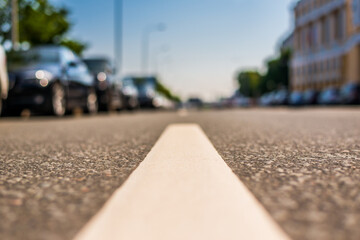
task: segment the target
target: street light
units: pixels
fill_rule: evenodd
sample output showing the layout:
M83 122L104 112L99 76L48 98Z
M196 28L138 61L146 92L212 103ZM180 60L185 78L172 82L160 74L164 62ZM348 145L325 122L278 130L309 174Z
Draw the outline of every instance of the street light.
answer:
M123 0L114 0L114 48L115 68L117 72L117 74L121 75L122 61L122 31L123 25L122 27L123 19Z
M162 32L166 30L166 28L165 24L161 23L158 23L160 24L150 26L144 29L142 39L142 70L143 74L147 74L149 62L148 63L149 55L149 51L150 37L151 33L158 32Z
M169 52L170 48L169 46L164 44L153 53L153 69L155 73L157 73L159 69L158 70L159 64L159 57L161 54L165 54Z

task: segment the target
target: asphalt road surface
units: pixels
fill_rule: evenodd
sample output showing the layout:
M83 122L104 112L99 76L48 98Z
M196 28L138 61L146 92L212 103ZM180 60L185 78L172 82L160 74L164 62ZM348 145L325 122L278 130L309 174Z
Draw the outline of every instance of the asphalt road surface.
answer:
M166 127L172 123L196 123L200 125L226 163L255 196L287 234L294 239L360 239L360 184L360 108L339 109L257 109L224 111L176 112L153 112L125 113L87 117L70 117L62 119L43 117L36 117L25 120L20 118L4 118L0 122L0 239L71 239L98 211L115 190L120 187L135 168L140 164Z

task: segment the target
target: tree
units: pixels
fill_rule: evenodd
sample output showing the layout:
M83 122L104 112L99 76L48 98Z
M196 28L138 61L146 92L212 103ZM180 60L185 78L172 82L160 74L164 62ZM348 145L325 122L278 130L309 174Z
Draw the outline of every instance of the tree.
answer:
M175 95L172 91L159 81L157 77L135 77L134 80L135 85L139 86L143 86L145 84L153 84L157 93L163 96L169 100L170 100L174 101L178 103L182 101L181 100L179 96Z
M82 42L66 38L66 34L70 31L71 25L68 19L69 11L64 7L57 7L53 5L47 0L18 0L19 8L19 19L20 43L28 42L31 46L43 44L63 44L79 54L86 48L86 44L82 43ZM11 0L0 0L0 42L2 43L7 40L10 40L11 24Z
M88 45L84 43L79 42L79 41L68 39L66 38L61 40L60 44L67 47L77 54L81 56L83 52L87 47Z
M180 97L177 96L172 93L170 89L169 89L160 82L157 79L156 84L156 89L158 93L162 95L166 98L173 101L180 103L181 101Z
M289 50L281 50L280 55L279 57L272 59L268 60L267 63L267 70L266 74L262 77L260 87L262 93L275 90L276 89L282 87L288 87L289 85L289 65L291 57L291 51Z
M249 97L254 97L258 96L259 92L259 87L261 76L261 74L257 71L242 71L238 74L237 79L239 86L239 90L242 95Z

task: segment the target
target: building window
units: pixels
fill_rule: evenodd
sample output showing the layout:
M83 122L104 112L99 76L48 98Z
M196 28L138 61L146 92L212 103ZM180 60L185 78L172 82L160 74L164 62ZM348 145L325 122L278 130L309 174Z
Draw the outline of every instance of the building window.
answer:
M335 39L337 40L341 40L344 38L346 25L345 20L346 22L345 16L345 12L342 8L341 10L335 12L334 16L335 22Z
M340 14L340 30L341 28L340 35L340 39L344 39L346 36L346 26L347 28L346 19L346 11L345 9L341 9Z
M330 19L328 16L325 20L324 25L324 43L325 45L329 44L330 40Z
M322 46L325 45L325 34L326 36L325 31L325 18L322 18L320 21L321 28L320 26L321 31L320 36L321 36L320 43Z

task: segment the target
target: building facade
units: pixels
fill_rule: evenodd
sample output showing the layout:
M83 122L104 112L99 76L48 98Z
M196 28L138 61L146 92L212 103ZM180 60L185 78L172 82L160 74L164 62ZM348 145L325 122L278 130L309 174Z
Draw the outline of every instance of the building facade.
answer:
M293 59L291 61L291 70L290 83L292 90L303 91L303 90L312 89L320 90L330 86L339 87L346 83L353 82L360 83L360 0L299 0L294 9L295 19Z

